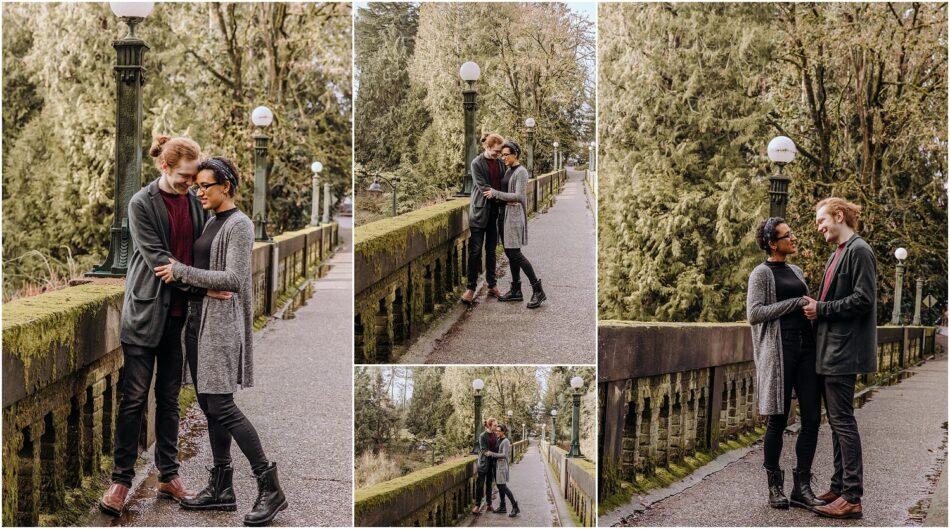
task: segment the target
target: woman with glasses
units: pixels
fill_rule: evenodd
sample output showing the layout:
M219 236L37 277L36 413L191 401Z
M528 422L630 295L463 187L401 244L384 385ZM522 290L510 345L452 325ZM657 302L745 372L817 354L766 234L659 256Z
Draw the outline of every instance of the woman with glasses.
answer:
M501 189L506 189L507 193L490 187L484 191L485 198L494 198L505 202L500 235L504 246L504 250L510 264L511 276L511 283L509 291L498 299L504 302L523 300L520 277L523 270L533 289L531 300L527 304L527 308L532 309L539 307L546 298L546 296L531 264L520 249L528 244L526 188L530 173L520 163L520 148L514 141L507 141L502 147L501 156L507 170L501 182Z
M232 162L223 157L213 157L198 165L193 189L203 208L215 212L192 247L193 267L171 260L170 264L155 268L156 275L168 283L175 281L205 289L230 293L225 299L196 295L189 300L185 334L186 361L196 389L198 403L206 416L214 465L210 470L209 485L193 497L184 499L180 503L185 510L236 510L230 447L233 439L248 460L258 483L258 498L244 520L245 525L267 525L288 504L277 478L276 464L266 457L256 429L236 405L233 396L238 387L253 386L252 324L253 318L253 297L251 258L255 234L252 221L236 207L234 198L239 182L238 172Z
M761 222L756 231L756 242L768 258L753 270L748 280L747 315L752 331L759 414L767 416L767 427L764 439L764 459L771 507L786 509L791 505L811 510L825 503L816 498L811 488L811 469L816 449L820 419L820 393L818 379L815 369L816 348L813 328L802 309L809 302L808 289L801 268L787 263L787 258L797 252L797 239L784 219L772 216ZM789 416L793 388L797 396L801 419L801 426L796 444L796 466L793 472L793 488L789 498L784 495L784 473L779 466L784 432Z

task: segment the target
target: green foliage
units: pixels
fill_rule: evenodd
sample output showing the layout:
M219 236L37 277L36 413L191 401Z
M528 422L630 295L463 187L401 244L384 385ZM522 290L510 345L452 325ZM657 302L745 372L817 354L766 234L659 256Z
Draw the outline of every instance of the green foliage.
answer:
M593 139L594 88L593 84L594 24L558 3L426 3L418 4L373 4L357 10L356 27L358 41L355 61L358 79L356 130L356 190L366 189L375 173L400 179L399 212L411 211L457 192L463 172L463 117L461 100L462 82L458 74L460 65L470 59L480 64L482 75L476 86L478 91L477 132L494 131L524 144L523 121L530 116L538 121L535 139L535 173L551 170L554 140L567 147L570 156L586 159L586 144ZM388 202L360 196L357 201L367 222L388 213Z
M354 372L355 441L355 452L359 454L368 450L377 451L394 438L399 418L394 405L386 390L381 370L357 366Z
M599 34L601 153L599 227L599 305L601 318L653 321L732 321L744 319L747 274L763 257L754 242L753 229L768 212L767 177L775 169L765 156L768 140L779 134L791 136L801 155L784 170L792 179L787 217L805 250L794 261L805 269L812 291L817 288L829 249L814 229L814 203L827 196L843 196L864 206L862 233L870 242L879 259L879 320L887 321L893 289L893 249L904 245L912 255L907 267L912 276L927 278L929 292L946 299L947 216L944 183L946 176L946 6L920 3L900 9L889 4L838 4L605 4L600 7ZM913 294L905 296L905 314L910 315Z
M269 215L273 233L303 227L309 220L311 189L310 163L317 158L326 166L320 177L331 183L336 197L350 193L351 10L347 4L232 4L163 3L135 30L150 46L145 56L146 80L144 87L143 184L159 176L145 153L153 135L161 133L189 135L200 143L206 154L233 158L243 178L238 205L250 211L253 190L251 110L258 105L268 105L276 117L267 133L272 137ZM115 95L112 40L123 35L125 28L104 3L54 4L3 4L3 127L3 206L6 294L25 283L48 274L44 260L24 255L34 249L47 256L58 270L64 271L71 256L85 269L105 258L113 212Z

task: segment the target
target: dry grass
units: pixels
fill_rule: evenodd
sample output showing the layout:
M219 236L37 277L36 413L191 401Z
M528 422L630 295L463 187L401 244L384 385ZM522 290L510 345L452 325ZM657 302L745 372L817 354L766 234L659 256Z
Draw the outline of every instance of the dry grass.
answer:
M71 250L67 247L63 247L66 251L66 261L60 261L45 253L35 250L30 251L4 262L5 271L4 275L3 302L7 302L18 298L28 297L63 288L69 285L70 281L82 278L85 267L73 258ZM17 274L6 274L10 268L9 263L28 259L38 259L39 263L28 272Z
M389 457L386 451L382 450L375 454L370 450L367 450L357 457L355 464L355 471L356 487L360 488L386 481L399 477L403 474L400 464L395 460Z

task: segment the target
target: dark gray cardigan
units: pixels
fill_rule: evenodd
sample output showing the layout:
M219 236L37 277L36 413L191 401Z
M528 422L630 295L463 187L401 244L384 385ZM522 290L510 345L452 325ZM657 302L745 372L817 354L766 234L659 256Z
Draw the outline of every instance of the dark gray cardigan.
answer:
M157 178L134 194L128 205L129 228L133 245L128 268L120 327L120 340L125 343L147 347L155 347L160 342L168 315L173 288L188 292L199 293L200 289L177 282L166 284L154 272L155 267L168 264L172 256L170 249L170 225L167 208L161 196ZM202 208L197 198L189 191L189 209L194 229L194 241L203 231L208 215Z
M212 241L209 271L177 263L171 268L174 278L188 284L204 288L233 292L231 299L223 300L205 297L203 302L198 337L197 374L196 389L198 393L222 394L233 393L240 387L251 387L253 383L253 292L251 261L254 240L254 224L243 212L239 211L228 217Z
M469 219L469 226L473 228L480 228L484 229L488 226L489 214L489 199L484 197L483 192L491 187L489 175L489 163L496 163L499 167L499 175L504 175L505 171L504 164L499 160L488 160L482 153L471 161L470 168L473 180L473 187L470 198Z

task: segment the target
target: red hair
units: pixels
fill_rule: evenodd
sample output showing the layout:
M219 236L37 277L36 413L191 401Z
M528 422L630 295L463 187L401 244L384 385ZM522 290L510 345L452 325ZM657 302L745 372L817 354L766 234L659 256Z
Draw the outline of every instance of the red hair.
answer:
M164 164L171 168L175 168L182 159L189 160L198 160L201 156L200 146L192 139L185 137L172 137L165 135L160 135L155 138L153 143L149 150L149 155L155 158L156 167L161 171Z
M841 198L834 197L830 197L820 201L816 206L816 212L824 207L830 216L835 217L839 212L843 214L844 221L851 229L857 231L859 223L859 218L862 207L854 203Z

